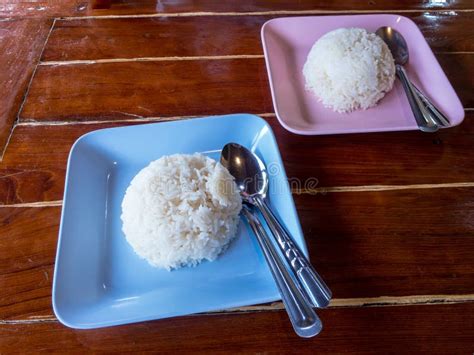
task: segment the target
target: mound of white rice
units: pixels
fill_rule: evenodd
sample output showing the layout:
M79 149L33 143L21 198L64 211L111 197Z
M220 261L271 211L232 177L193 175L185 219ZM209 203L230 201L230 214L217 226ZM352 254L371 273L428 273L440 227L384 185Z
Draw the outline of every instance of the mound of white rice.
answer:
M139 256L147 260L151 265L169 270L183 266L194 266L205 259L210 261L215 260L220 253L224 251L236 234L242 202L233 178L224 167L212 159L200 154L188 155L177 154L163 157L151 163L135 176L127 190L122 203L122 211L123 231L128 242Z
M342 28L327 33L323 36L313 45L303 69L307 89L313 92L325 106L339 112L348 112L358 109L366 109L375 105L388 92L392 89L395 77L395 66L393 57L387 45L375 34L359 28Z

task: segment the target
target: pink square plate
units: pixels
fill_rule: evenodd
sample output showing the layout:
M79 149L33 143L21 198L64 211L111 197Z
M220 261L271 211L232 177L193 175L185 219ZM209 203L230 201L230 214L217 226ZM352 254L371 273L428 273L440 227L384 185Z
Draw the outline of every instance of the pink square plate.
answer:
M296 134L311 135L388 131L416 130L418 128L400 83L396 80L393 90L389 93L373 108L340 114L324 107L313 94L305 90L305 83L302 71L307 55L315 41L329 31L343 27L359 27L374 32L381 26L390 26L402 33L408 44L410 56L409 63L405 66L411 79L448 117L452 126L460 124L464 117L464 110L459 99L419 29L411 19L397 15L384 14L380 15L322 16L276 18L266 22L262 28L261 34L275 112L281 124L288 130Z

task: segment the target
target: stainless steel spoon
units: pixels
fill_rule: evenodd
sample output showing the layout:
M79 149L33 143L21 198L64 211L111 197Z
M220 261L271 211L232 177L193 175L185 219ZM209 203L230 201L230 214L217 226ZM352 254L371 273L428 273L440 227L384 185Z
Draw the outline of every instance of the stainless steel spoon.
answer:
M417 123L420 130L426 132L434 132L438 130L439 126L431 118L430 114L420 98L417 94L414 86L409 79L403 67L408 61L409 57L408 47L404 38L399 32L390 27L381 27L375 33L382 38L389 48L395 61L396 73L401 82L407 96L411 108Z
M255 206L260 210L277 241L293 272L304 289L309 300L316 307L323 308L327 306L331 298L331 292L327 286L311 265L305 256L282 225L278 220L269 207L265 198L268 190L269 182L268 175L265 166L257 156L241 145L234 143L230 143L225 145L222 151L220 160L222 165L226 167L234 178L244 201Z
M435 122L437 124L444 127L449 127L450 125L449 119L432 103L430 99L426 96L412 83L411 83L416 93L422 102L429 114L431 119L433 119ZM385 41L387 32L389 27L380 27L377 33ZM392 28L391 27L390 33L396 33L404 42L403 36L399 32ZM405 41L406 52L408 53L408 49ZM386 41L386 42L388 46L388 42ZM393 50L389 47L391 51Z
M308 338L316 335L322 330L322 323L303 294L301 289L296 285L279 257L278 253L259 220L252 210L246 205L244 205L242 213L254 233L267 261L280 293L287 312L295 332L301 337Z

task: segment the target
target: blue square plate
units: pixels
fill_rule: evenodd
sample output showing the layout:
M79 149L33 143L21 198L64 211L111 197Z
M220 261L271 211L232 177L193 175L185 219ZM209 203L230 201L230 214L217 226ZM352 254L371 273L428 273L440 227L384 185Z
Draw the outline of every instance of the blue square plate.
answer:
M152 267L137 256L126 241L121 229L121 204L125 191L133 177L152 161L166 155L177 153L187 154L199 152L218 160L222 146L229 142L236 142L253 150L267 165L272 164L270 183L270 201L301 248L307 253L301 230L275 138L268 124L259 117L246 114L231 115L99 130L85 135L78 139L71 150L67 168L66 183L53 285L53 308L58 319L65 325L75 328L95 328L274 301L281 299L257 242L242 222L239 227L238 236L226 252L213 262L204 262L194 268L186 267L170 272Z

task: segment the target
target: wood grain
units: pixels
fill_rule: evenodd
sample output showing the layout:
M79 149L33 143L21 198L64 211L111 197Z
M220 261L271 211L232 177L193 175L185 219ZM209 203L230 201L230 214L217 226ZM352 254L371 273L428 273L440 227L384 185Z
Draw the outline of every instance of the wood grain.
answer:
M264 59L230 59L225 60L172 61L166 62L136 62L47 66L39 66L20 117L24 121L48 121L53 120L66 121L75 120L79 121L113 119L117 120L130 118L220 114L244 112L255 113L273 112ZM465 107L474 107L474 95L471 89L474 82L474 56L467 54L439 54L438 57L452 84L456 89Z
M66 16L79 15L85 13L88 8L88 0L63 0L59 1L45 0L5 0L0 3L0 16L17 17L22 17L49 18L55 16Z
M293 180L298 179L303 185L307 182L313 184L307 188L324 188L336 186L427 184L473 182L474 161L470 155L474 138L474 113L469 111L464 123L458 127L442 130L434 134L426 134L417 131L385 133L322 136L316 137L295 135L283 129L274 117L267 118L276 136L288 177ZM0 204L9 204L61 200L63 193L64 176L69 149L77 138L83 134L100 128L121 126L125 123L105 123L50 126L18 126L15 130L3 161L0 164Z
M92 59L117 58L161 57L170 56L206 56L252 54L263 54L260 42L260 29L264 22L272 17L265 16L212 16L205 17L139 18L84 20L70 20L58 21L46 48L42 60L49 61Z
M246 60L218 60L190 61L114 63L91 65L53 66L39 67L21 115L22 120L67 120L128 119L136 117L219 114L248 111L256 113L273 111L269 93L266 72L262 59Z
M55 27L50 37L42 59L44 61L84 60L97 59L153 57L243 55L263 54L260 38L260 29L265 22L276 16L233 16L217 17L206 17L137 18L77 20L60 20L55 23ZM407 14L420 28L434 51L474 51L474 27L470 25L474 19L474 13L468 12L459 14L450 12L428 13Z
M464 223L474 217L474 207L472 200L474 188L462 189L420 190L341 193L329 193L325 195L296 195L295 200L303 231L309 246L311 260L331 287L335 298L358 297L370 297L375 294L384 295L407 295L439 292L441 294L472 293L474 289L474 257L469 254L469 250L474 244L474 226Z
M448 188L437 190L413 190L370 192L336 193L312 195L295 195L295 201L312 262L332 289L335 298L359 298L389 296L474 294L474 226L465 222L474 219L474 188ZM0 208L0 286L4 291L0 297L0 319L20 319L34 315L51 315L50 289L59 222L60 207L36 208L5 208Z
M0 97L0 155L2 153L11 131L13 124L17 117L18 112L34 69L38 61L51 25L53 21L37 19L7 19L0 22L0 83L2 94Z
M107 9L93 11L88 13L95 15L119 15L143 13L147 14L164 13L201 12L241 12L264 11L283 11L287 10L300 11L310 10L329 11L359 11L402 10L434 10L432 9L445 10L472 9L472 3L468 0L458 0L454 2L442 1L398 0L368 1L349 0L343 1L303 0L291 2L284 0L269 1L261 0L244 0L236 2L232 0L223 0L219 1L209 0L181 0L179 1L167 0L157 2L156 0L131 0L123 1L117 0L112 2L111 6Z
M13 315L27 316L37 314L51 313L51 292L54 260L56 249L60 208L55 207L51 208L20 208L0 209L0 290L0 319L5 319Z
M106 9L110 8L112 4L112 0L92 0L92 9Z
M81 331L69 329L57 323L16 324L0 325L0 337L5 353L17 351L19 337L21 337L21 349L25 351L76 352L127 352L136 351L200 353L296 353L300 354L329 353L373 354L392 353L467 354L472 352L472 339L474 335L474 323L472 319L474 303L467 304L426 306L357 308L330 309L318 311L324 325L323 331L315 338L303 340L295 335L284 311L247 314L192 316L95 330Z
M431 48L435 51L444 51L448 52L465 51L473 51L474 33L473 27L469 25L473 20L474 12L463 14L450 11L444 12L425 12L416 16L409 15L415 22L422 32Z
M5 156L0 165L2 173L0 179L0 201L4 204L44 201L54 201L62 198L65 171L68 152L72 144L85 130L72 126L65 129L58 129L57 127L29 128L16 127ZM29 130L27 134L21 133Z
M29 1L21 0L7 0L0 3L0 16L17 17L37 17L86 16L132 15L141 14L150 14L200 12L219 12L280 11L305 11L309 10L318 11L371 11L394 10L455 10L472 9L472 4L470 0L458 0L454 2L449 2L410 0L399 1L395 0L386 0L381 2L371 1L363 2L355 0L340 2L330 2L322 0L306 0L294 2L290 2L283 0L274 1L256 0L244 0L237 2L230 0L219 1L209 0L182 0L178 1L170 0L159 1L153 0L64 0L60 1L42 0Z
M439 131L434 134L424 134L418 131L368 134L355 134L348 136L325 136L317 137L293 135L277 124L272 125L282 156L288 176L305 182L317 179L317 187L371 185L400 185L424 183L461 182L472 181L474 167L470 164L469 146L474 137L473 113L468 112L464 122L457 127Z
M474 97L472 88L474 87L474 53L469 54L461 54L457 55L449 54L448 55L438 54L436 56L441 66L444 70L453 87L458 95L465 109L466 108L474 108Z

